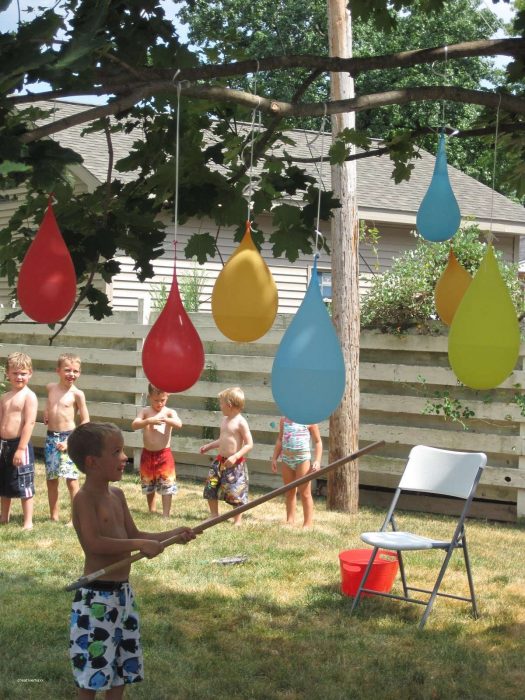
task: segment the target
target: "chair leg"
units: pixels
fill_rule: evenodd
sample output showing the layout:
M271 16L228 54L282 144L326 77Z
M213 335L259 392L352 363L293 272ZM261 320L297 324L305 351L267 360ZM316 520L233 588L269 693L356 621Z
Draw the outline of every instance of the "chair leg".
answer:
M440 587L454 549L454 548L451 544L446 551L447 552L436 581L429 599L424 613L419 624L419 630L423 629L434 604L438 591Z
M479 617L477 605L472 574L470 564L470 559L469 557L465 531L462 534L462 545L463 553L469 586L472 606L473 610L473 615L476 620Z
M402 584L404 597L407 598L408 596L408 590L405 571L404 562L401 551L400 549L397 553L399 568L400 575Z
M360 601L361 592L365 585L370 571L378 551L378 547L374 547L367 566L364 573L358 589L354 598L352 606L350 610L350 616L357 607Z

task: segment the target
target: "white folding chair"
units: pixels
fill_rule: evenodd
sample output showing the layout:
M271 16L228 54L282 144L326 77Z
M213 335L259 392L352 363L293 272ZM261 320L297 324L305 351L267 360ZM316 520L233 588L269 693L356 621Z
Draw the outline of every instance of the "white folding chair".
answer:
M487 459L484 453L456 452L419 445L411 449L408 462L380 531L361 533L361 540L374 547L368 564L353 602L351 613L357 608L363 592L427 606L418 627L424 627L437 596L447 597L472 603L473 617L478 618L478 613L467 545L464 523ZM418 492L452 497L465 501L462 510L450 540L435 539L410 532L398 531L394 516L400 495L404 492ZM446 554L432 590L407 586L402 551L443 549ZM403 595L381 592L366 588L366 582L379 548L397 551ZM470 597L441 593L439 589L450 560L455 549L461 549L463 553L470 592ZM424 593L430 596L425 600L412 597L409 592Z

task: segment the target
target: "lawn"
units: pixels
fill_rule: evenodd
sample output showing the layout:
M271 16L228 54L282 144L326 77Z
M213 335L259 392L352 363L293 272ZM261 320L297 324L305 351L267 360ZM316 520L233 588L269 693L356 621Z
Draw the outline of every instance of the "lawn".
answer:
M327 512L323 500L316 500L315 525L311 532L283 526L284 505L281 497L249 512L240 529L227 522L214 527L185 547L173 546L154 560L143 560L133 565L132 578L142 617L142 636L145 653L146 681L126 691L129 698L155 700L314 700L379 699L514 699L522 696L525 683L525 575L522 562L525 527L475 521L468 523L469 545L482 618L473 621L467 604L442 599L437 602L424 631L416 630L423 608L378 598L364 601L355 617L349 618L351 599L340 594L339 551L360 546L359 532L380 526L384 512L363 507L357 516ZM82 554L72 527L48 522L43 467L38 467L35 527L31 533L21 531L20 503L13 503L14 520L0 530L0 699L59 700L75 696L68 658L68 617L72 595L63 586L81 576ZM181 481L169 526L195 525L208 516L200 483ZM147 514L136 477L127 473L122 485L139 528L162 531L165 524L161 517ZM414 554L410 557L408 573L416 583L425 587L441 554ZM444 582L456 592L468 592L460 554L456 553ZM433 521L445 537L449 534L452 521L447 517L406 514L405 529L422 520ZM220 565L213 560L238 555L248 557L242 565ZM66 489L61 485L63 515L67 510ZM254 488L252 498L263 494Z

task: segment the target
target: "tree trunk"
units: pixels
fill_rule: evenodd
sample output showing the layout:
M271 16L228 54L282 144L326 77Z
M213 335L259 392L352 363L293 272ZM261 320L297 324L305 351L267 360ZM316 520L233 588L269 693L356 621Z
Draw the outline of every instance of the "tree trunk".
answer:
M340 201L341 207L335 210L331 228L332 238L332 317L340 339L346 368L346 387L341 404L330 418L329 463L358 449L359 423L359 346L360 330L359 307L359 227L356 197L356 165L353 161L332 167L332 186L335 195ZM358 508L359 484L358 462L353 462L331 473L328 478L327 509L356 513ZM328 0L330 56L352 57L352 38L351 17L347 7L347 0ZM331 100L354 98L354 82L350 75L341 73L331 73ZM355 113L349 113L332 116L333 139L343 128L355 128Z

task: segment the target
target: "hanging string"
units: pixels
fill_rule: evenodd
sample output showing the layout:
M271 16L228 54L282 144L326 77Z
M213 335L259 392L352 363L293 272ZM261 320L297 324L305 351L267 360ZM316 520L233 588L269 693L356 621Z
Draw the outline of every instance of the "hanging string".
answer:
M254 188L261 179L261 175L254 175L253 169L254 165L255 126L255 123L258 112L259 118L259 131L262 127L261 113L257 110L261 100L259 98L259 103L252 113L252 118L250 126L250 140L243 149L243 153L246 148L250 146L250 162L248 172L248 184L243 188L242 193L247 201L247 219L251 221L251 213L253 206L252 196Z
M448 57L448 47L447 44L444 48L445 60L444 58L445 63L444 70L444 75L445 76L443 76L445 83L447 79ZM445 99L443 99L442 104L442 128L444 131L445 125L445 103L446 103Z
M314 160L314 165L317 172L319 185L318 190L317 215L315 234L315 247L314 260L320 258L319 247L319 238L324 240L324 236L320 233L320 222L321 200L322 190L325 190L323 172L322 174L324 155L324 147L325 127L327 116L327 104L324 102L324 113L320 129L316 136L309 142L305 130L303 130L305 137L306 144L313 160L312 146L319 138L321 139L319 161Z
M251 216L253 205L252 199L254 187L261 179L261 175L254 175L253 171L255 136L255 124L258 112L259 116L259 132L262 127L262 118L259 110L261 101L259 96L257 105L252 112L252 116L249 133L249 140L241 151L241 159L247 147L250 147L250 161L248 173L248 184L243 188L242 193L247 201L247 220L251 220ZM252 94L256 95L257 91L257 78L259 70L259 61L257 60L256 70L254 76L252 90Z
M180 81L177 85L177 107L176 120L175 143L175 181L174 204L174 244L177 245L178 229L178 217L179 183L179 149L180 117L180 107L181 85ZM178 70L174 77L175 78L179 71ZM175 251L175 257L176 255L176 249Z
M499 117L502 97L500 92L496 116L495 138L494 143L494 157L493 162L492 185L491 199L490 218L490 226L487 240L488 244L492 243L494 236L492 231L495 187L497 156L498 139L499 129Z

